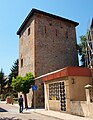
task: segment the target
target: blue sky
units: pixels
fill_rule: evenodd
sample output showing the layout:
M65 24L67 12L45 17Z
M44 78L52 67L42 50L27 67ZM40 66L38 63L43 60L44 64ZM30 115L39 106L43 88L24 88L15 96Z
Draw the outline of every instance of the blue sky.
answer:
M79 26L76 28L77 36L77 40L79 43L79 36L86 34L87 29L89 25L89 20L90 22L93 16L93 0L0 0L0 70L2 67L5 74L6 75L8 75L10 73L10 69L18 57L19 44L19 40L17 35L16 34L17 31L20 26L32 8L34 8L57 15L58 15L65 18L79 22Z

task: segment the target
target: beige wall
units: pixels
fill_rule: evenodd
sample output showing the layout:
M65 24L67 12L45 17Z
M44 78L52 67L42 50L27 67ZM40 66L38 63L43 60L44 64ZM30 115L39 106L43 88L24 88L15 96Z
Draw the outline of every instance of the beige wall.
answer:
M56 100L49 100L49 109L51 110L60 111L60 101Z
M88 84L91 84L92 83L91 78L92 77L84 77L80 76L82 77L76 76L70 76L69 78L68 76L69 82L70 96L70 100L75 101L85 101L86 100L85 89L84 87ZM74 79L74 85L73 82L73 77Z
M85 101L71 101L71 111L69 111L73 114L82 116L91 117L93 118L93 103L86 104L88 103Z
M91 84L91 78L89 77L83 77L75 76L77 77L73 76L68 76L70 77L67 77L56 79L49 81L45 82L46 93L45 96L45 101L46 109L48 109L48 108L53 110L57 110L60 111L60 100L49 100L49 85L50 83L63 82L64 80L65 85L66 101L66 110L67 112L71 112L71 101L85 101L86 99L85 89L84 86L88 84ZM74 77L74 82L73 80ZM55 107L54 105L55 103Z
M28 95L27 93L27 97L28 107L32 107L34 103L33 104L33 100L34 96L33 98L33 93L32 89L30 89Z

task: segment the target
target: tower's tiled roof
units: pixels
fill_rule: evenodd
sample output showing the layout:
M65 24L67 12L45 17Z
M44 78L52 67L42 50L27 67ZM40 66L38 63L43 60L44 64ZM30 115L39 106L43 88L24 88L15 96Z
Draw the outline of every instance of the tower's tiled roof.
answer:
M44 15L57 19L66 21L75 25L76 27L79 23L76 22L62 17L58 16L45 12L41 11L42 10L32 9L31 11L26 18L20 27L17 32L17 35L20 35L20 33L26 24L33 15L35 13L43 14Z

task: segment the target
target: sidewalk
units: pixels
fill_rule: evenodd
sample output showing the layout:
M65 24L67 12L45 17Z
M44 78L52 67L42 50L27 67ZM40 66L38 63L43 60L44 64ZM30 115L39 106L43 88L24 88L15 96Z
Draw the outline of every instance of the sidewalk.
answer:
M62 119L67 120L93 120L93 118L84 117L73 115L66 113L58 111L49 110L41 109L28 109L23 111L29 112L33 111L33 112L47 116L52 116L50 117L59 118L60 120L64 120ZM13 104L17 107L18 107L18 104Z
M41 109L38 109L34 110L34 112L44 115L50 116L61 119L68 120L93 120L93 118L82 117L69 114L56 111L49 110Z

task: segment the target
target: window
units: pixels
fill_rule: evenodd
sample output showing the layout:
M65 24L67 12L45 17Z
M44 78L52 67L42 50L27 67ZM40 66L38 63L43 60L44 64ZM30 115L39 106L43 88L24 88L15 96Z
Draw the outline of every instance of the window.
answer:
M21 67L23 67L23 59L21 59Z
M64 27L61 26L60 28L62 29Z
M54 84L49 84L49 100L59 100L59 83L52 83Z
M66 31L66 37L68 40L68 31Z
M45 34L46 32L46 25L44 28Z
M28 37L30 34L30 28L28 28Z
M52 26L52 23L49 23L50 26Z
M57 28L56 30L56 37L58 35Z

